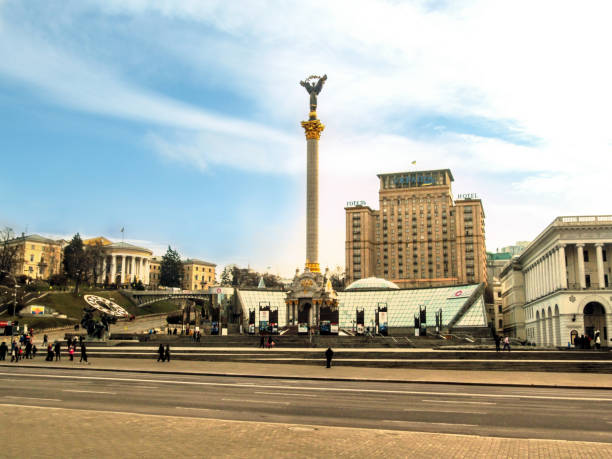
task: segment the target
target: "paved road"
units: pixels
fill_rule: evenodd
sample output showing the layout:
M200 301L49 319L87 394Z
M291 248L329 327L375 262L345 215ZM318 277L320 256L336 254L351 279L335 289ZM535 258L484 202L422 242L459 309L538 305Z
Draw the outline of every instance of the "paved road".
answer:
M53 407L111 413L132 413L226 420L257 421L308 426L334 426L402 431L434 432L499 437L570 440L612 443L612 390L548 389L460 386L393 383L349 382L259 379L232 377L214 377L107 372L52 370L18 367L12 368L0 367L0 406Z

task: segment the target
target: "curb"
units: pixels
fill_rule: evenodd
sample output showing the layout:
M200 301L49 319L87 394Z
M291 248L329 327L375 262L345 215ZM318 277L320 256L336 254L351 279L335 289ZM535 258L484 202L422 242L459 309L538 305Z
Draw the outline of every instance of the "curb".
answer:
M34 368L38 369L69 370L73 371L84 370L104 372L134 373L145 374L156 374L223 377L236 377L260 379L300 380L317 381L354 382L385 383L417 384L436 385L475 386L485 386L492 387L501 386L508 387L570 389L585 390L602 390L611 391L612 387L574 386L542 384L500 383L478 382L436 381L408 380L391 379L353 378L302 376L270 375L262 375L235 373L213 372L181 371L150 370L138 369L133 370L127 369L98 368L86 367L63 367L39 365L16 366L15 364L5 363L1 363L0 367Z

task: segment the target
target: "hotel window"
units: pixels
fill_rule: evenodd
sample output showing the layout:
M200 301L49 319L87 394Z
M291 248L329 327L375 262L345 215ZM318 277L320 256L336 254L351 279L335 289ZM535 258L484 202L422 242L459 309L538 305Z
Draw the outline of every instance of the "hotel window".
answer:
M33 262L34 260L34 255L30 255L30 262Z
M585 248L583 252L583 258L584 262L588 262L589 261L588 250Z
M585 277L585 283L587 288L589 288L591 285L591 279L589 274L586 274Z

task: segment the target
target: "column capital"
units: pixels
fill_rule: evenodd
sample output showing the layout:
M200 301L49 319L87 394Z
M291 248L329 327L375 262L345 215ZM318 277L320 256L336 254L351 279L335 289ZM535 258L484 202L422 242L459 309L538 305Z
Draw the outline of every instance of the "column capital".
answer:
M559 243L557 246L558 249L562 249L561 248L565 249L567 246L567 244L563 243Z
M320 133L324 130L325 126L317 119L313 119L315 120L303 121L301 123L302 127L305 129L305 133L307 140L313 139L318 140L320 139Z
M596 246L594 247L602 247L603 249L604 243L600 242L596 242L594 245Z
M585 247L585 243L576 243L576 247L579 248L583 248Z

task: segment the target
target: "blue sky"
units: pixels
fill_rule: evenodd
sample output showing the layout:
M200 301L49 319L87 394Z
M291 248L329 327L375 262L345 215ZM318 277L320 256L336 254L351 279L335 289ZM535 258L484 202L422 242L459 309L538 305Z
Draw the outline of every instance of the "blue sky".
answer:
M120 227L126 227L126 239L162 252L169 243L185 256L202 258L222 265L236 263L288 275L303 264L305 253L305 141L299 122L307 117L308 96L297 82L310 74L329 74L319 101L319 116L327 126L320 143L320 263L331 268L344 264L344 204L360 199L377 208L377 173L408 170L415 159L419 169L451 168L455 178L454 193L478 193L485 205L488 250L535 237L556 215L611 214L610 199L612 75L608 46L612 38L606 19L611 13L609 2L383 1L238 2L193 0L98 0L30 1L0 0L0 224L21 231L66 237L78 232L86 236L121 238Z

